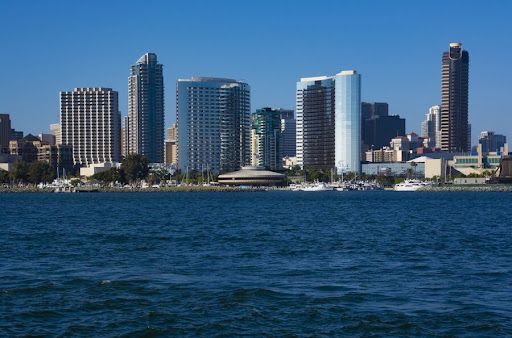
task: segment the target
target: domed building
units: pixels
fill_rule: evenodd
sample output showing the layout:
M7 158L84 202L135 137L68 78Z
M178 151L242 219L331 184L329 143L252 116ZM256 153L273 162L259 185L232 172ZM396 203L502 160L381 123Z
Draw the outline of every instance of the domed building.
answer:
M218 179L218 183L228 185L238 185L261 186L275 186L284 185L285 181L285 175L267 170L263 167L251 166L245 166L237 171L219 175Z

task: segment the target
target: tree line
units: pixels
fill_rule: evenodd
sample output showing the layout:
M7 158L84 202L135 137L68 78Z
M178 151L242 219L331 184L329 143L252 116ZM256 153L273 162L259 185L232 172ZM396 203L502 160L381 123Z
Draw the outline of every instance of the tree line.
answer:
M7 183L21 184L28 183L32 184L45 183L50 183L55 179L56 175L55 170L50 165L50 164L44 161L36 161L29 164L23 161L19 160L14 162L9 172L0 169L0 183L6 184Z

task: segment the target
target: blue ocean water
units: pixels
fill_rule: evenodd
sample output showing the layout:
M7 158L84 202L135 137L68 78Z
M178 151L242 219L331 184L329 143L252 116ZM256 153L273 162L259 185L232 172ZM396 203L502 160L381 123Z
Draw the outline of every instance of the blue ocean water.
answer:
M512 193L445 193L343 192L308 193L294 192L242 193L116 193L80 194L0 194L0 336L40 335L45 336L263 336L512 336Z

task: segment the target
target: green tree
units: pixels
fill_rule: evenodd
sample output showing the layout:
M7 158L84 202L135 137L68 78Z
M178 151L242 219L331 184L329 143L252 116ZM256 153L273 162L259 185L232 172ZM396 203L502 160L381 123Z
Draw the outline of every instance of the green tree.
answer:
M41 161L38 161L31 163L28 169L28 178L29 182L34 184L43 183L48 183L53 181L56 176L53 169L48 162Z
M121 168L124 172L126 180L131 183L141 180L146 179L149 173L149 163L148 159L144 156L137 154L129 154L122 162Z
M2 169L0 169L0 183L9 183L10 179L9 177L9 173L6 171Z
M10 172L10 176L13 181L17 183L21 183L26 182L28 181L29 173L29 167L27 163L23 161L19 160L18 159L15 163L14 161L12 168Z
M100 173L98 173L92 176L91 179L101 181L107 183L115 183L113 182L125 183L125 177L124 172L122 169L112 168L108 170Z

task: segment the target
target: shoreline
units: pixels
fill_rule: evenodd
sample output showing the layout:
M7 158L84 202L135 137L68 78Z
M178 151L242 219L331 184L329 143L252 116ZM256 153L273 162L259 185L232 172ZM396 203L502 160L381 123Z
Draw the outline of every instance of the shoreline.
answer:
M282 187L246 187L224 186L195 186L179 186L155 188L117 188L109 187L87 188L78 188L75 193L147 193L161 192L163 193L184 192L255 192L278 191L292 191ZM421 192L512 192L512 184L507 185L503 184L490 184L488 185L451 185L429 186L418 190ZM33 186L27 186L23 187L17 186L0 186L0 193L55 193L53 188L40 188ZM393 191L393 188L387 188L382 191Z

